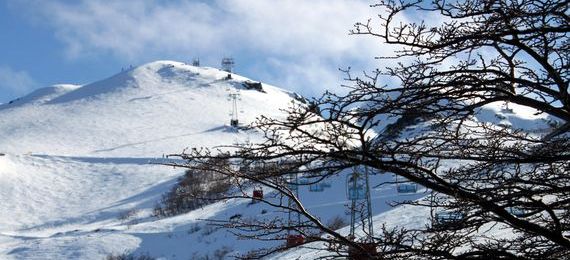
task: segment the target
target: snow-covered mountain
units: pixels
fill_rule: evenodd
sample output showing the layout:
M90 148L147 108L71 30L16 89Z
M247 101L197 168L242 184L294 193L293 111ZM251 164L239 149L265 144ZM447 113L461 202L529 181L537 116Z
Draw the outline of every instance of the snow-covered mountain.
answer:
M173 223L187 226L214 213L208 211L182 216L180 220L154 220L146 223L148 227L135 227L125 219L118 220L126 212L137 213L133 218L146 219L161 196L174 184L183 171L148 163L160 159L163 154L177 153L188 147L225 145L258 138L255 132L237 131L229 127L231 103L227 100L229 92L240 93L239 110L244 110L239 115L240 123L247 124L261 115L282 117L281 109L297 101L295 94L263 83L262 89L248 89L243 83L250 80L233 73L228 80L228 73L214 68L196 67L173 61L156 61L122 72L107 79L83 86L59 85L38 90L24 97L0 106L0 154L0 181L0 259L100 259L111 253L120 253L137 249L157 253L147 246L158 246L134 235L126 235L123 231L172 235ZM201 245L194 251L182 246L180 257L187 259L193 252L208 251Z
M162 155L180 152L187 147L216 146L248 141L254 142L262 137L254 131L237 131L229 125L231 104L227 99L229 93L240 92L239 119L242 124L247 124L259 116L282 117L284 113L280 109L304 100L296 94L265 84L261 90L245 86L250 80L233 73L228 80L228 73L214 68L196 67L173 61L156 61L118 74L104 80L83 86L59 85L39 90L7 104L0 105L0 153L6 154L0 158L0 259L102 259L109 255L130 252L145 254L162 259L191 259L228 253L233 254L245 253L253 249L274 246L279 242L239 241L228 232L206 225L205 219L226 219L237 214L247 218L265 214L273 216L283 213L260 203L253 205L246 199L235 199L219 202L179 216L159 219L151 216L155 205L183 174L183 170L154 164L163 160ZM325 218L346 217L345 175L331 180L331 187L321 193L311 193L306 186L300 189L300 195L309 210ZM390 210L387 201L418 198L421 194L401 197L391 188L379 188L372 192L375 214ZM383 181L390 177L386 176L378 179Z
M101 259L110 254L133 252L163 259L189 259L226 253L244 253L252 249L275 245L279 241L267 242L237 240L227 232L205 225L204 219L226 219L237 214L247 217L254 217L264 213L270 215L285 214L261 204L250 205L247 199L235 199L219 202L179 216L158 219L152 216L152 210L163 194L171 188L184 171L151 163L162 160L162 155L181 152L186 147L210 147L260 139L256 131L235 131L229 124L231 104L227 99L229 93L241 93L239 121L246 125L258 116L283 117L281 109L295 102L302 102L298 95L263 83L262 90L244 86L249 79L213 68L197 67L170 61L157 61L140 66L95 83L81 86L59 85L39 90L12 102L0 105L0 155L0 185L0 259ZM411 226L427 224L429 213L406 207L392 208L386 202L417 199L425 195L423 188L413 195L398 195L393 185L384 185L371 190L375 226L382 224ZM346 203L345 175L330 180L331 187L320 193L312 193L305 187L300 188L300 196L307 209L327 221L338 216L345 218ZM547 126L544 121L523 108L511 105L511 110L505 110L501 104L491 104L480 110L475 120L522 127L529 131L539 131ZM273 257L277 259L314 259L322 253L309 249L296 249ZM374 176L372 186L391 180L391 175ZM312 243L311 247L325 246Z
M248 79L236 75L230 80L224 80L228 73L212 68L199 68L175 62L157 61L123 72L104 80L80 87L60 85L39 90L10 104L6 104L0 107L0 150L17 155L23 153L103 157L108 156L152 156L179 151L188 146L209 146L231 143L247 136L241 133L229 132L224 126L229 123L230 102L226 100L228 96L228 90L233 91L241 90L241 99L238 107L244 112L238 116L243 124L250 122L260 115L277 116L280 108L287 106L293 99L292 94L263 83L263 91L245 89L242 84Z

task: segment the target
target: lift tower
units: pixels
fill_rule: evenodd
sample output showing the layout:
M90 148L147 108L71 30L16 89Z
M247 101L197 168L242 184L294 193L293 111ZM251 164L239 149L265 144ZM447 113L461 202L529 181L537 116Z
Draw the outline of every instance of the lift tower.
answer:
M298 209L297 205L291 197L288 197L288 206L290 209L288 213L288 227L298 227L301 223L301 217L299 212L295 212L295 211L291 209ZM287 185L289 189L294 197L299 198L299 188L298 173L290 173L287 177ZM304 243L305 237L301 234L297 233L293 233L289 229L287 233L286 244L287 247L292 247L297 246Z
M228 99L231 103L230 120L230 125L233 127L238 127L239 125L238 115L240 112L238 109L238 101L241 100L241 95L239 91L239 90L232 91L231 89L228 89L229 93L228 95Z
M365 225L363 229L367 232L367 238L373 238L373 233L372 212L369 179L368 168L363 166L363 173L358 167L354 167L352 173L347 178L347 196L351 203L350 208L351 221L350 226L350 237L355 238L355 231L358 221L364 225ZM357 216L358 212L360 216Z

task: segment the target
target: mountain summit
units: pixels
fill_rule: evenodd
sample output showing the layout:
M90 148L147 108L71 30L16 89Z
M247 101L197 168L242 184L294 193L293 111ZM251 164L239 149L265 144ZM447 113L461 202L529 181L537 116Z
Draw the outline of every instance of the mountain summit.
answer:
M82 86L62 85L41 89L12 103L0 106L0 148L4 152L16 154L26 153L93 156L108 155L135 156L156 156L157 154L179 152L187 146L209 146L232 143L237 136L244 136L238 133L220 134L230 122L229 112L233 108L227 96L231 93L239 93L238 110L240 122L246 124L252 122L259 115L278 116L282 113L278 110L291 104L296 95L266 84L261 84L261 89L253 89L244 83L253 81L235 74L228 78L228 73L214 68L196 67L179 62L169 61L156 61L124 71L106 79Z

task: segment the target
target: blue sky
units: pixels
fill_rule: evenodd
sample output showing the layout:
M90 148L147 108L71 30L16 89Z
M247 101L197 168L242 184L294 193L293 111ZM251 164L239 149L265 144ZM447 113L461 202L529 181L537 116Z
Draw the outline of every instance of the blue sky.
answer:
M359 0L217 0L207 1L191 0L169 1L147 0L78 0L74 1L56 0L6 0L0 2L0 104L28 93L34 89L61 83L85 84L111 76L129 65L138 65L149 61L166 59L189 62L194 57L199 57L204 65L218 67L222 56L233 56L236 60L236 72L243 75L310 96L314 96L326 90L338 90L343 76L337 68L350 66L359 69L371 69L380 66L374 58L390 50L376 39L360 36L349 36L348 31L354 22L361 21L374 17L378 11L368 7L371 1Z

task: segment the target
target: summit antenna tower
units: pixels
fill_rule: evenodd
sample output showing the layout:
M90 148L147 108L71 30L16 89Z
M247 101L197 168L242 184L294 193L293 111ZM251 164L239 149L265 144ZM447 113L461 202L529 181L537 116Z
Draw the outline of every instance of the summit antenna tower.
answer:
M224 57L221 62L222 70L228 72L232 74L235 63L234 59L230 57Z
M198 58L194 58L192 61L192 66L199 67L200 67L200 59Z

